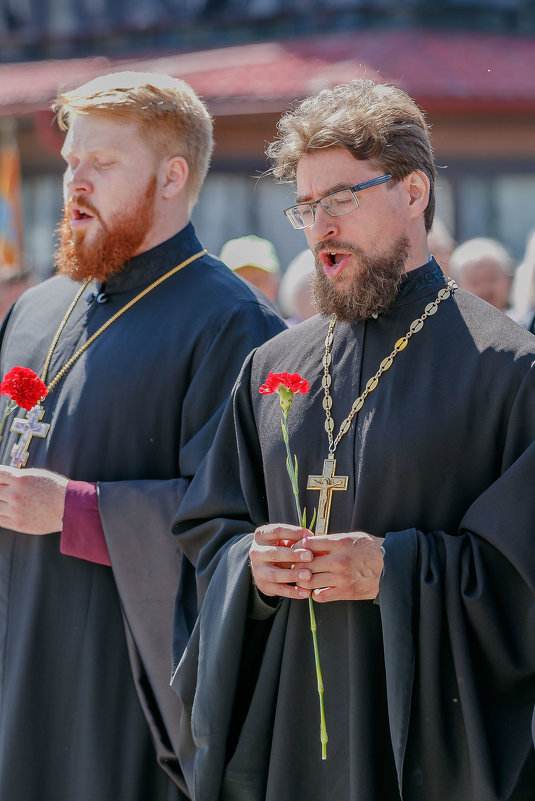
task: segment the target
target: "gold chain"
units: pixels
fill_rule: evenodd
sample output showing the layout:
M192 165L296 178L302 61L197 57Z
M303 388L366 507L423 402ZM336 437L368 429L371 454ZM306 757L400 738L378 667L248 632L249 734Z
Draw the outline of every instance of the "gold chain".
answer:
M354 402L349 414L341 424L337 436L333 440L334 426L334 421L331 414L332 400L329 389L331 382L329 367L332 361L331 350L336 322L336 314L331 319L325 343L325 354L323 360L324 373L322 381L325 396L323 402L326 416L325 427L328 436L329 448L329 459L333 459L335 450L341 439L348 431L355 416L361 409L368 395L376 388L383 373L391 367L394 359L407 345L410 338L421 330L426 319L436 313L440 303L450 297L451 293L458 287L452 279L448 279L445 287L439 291L436 300L426 305L423 315L412 322L407 333L396 342L393 351L381 363L377 372L367 382L364 390Z
M57 330L47 354L41 376L41 381L45 382L50 362L54 351L60 336L65 326L79 299L89 284L92 279L87 279L77 292ZM51 387L46 387L49 392Z
M155 288L177 272L205 254L207 250L203 249L170 270L147 287L125 305L102 325L69 359L59 371L47 387L48 394L52 390L79 358L99 336L121 316L135 304ZM82 285L76 294L58 328L46 357L41 379L44 383L46 378L51 359L60 336L79 299L91 280L91 278Z

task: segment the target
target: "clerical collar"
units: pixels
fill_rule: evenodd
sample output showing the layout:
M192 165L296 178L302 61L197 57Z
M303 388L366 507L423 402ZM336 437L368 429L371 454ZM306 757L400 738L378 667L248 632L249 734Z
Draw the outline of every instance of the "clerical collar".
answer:
M386 312L372 314L371 317L376 320L383 314L387 314L389 310L405 304L415 299L420 295L424 295L431 290L431 291L444 283L446 276L432 255L425 264L420 267L405 273L401 276L401 283L396 297Z
M432 256L429 261L420 267L405 273L402 277L400 286L397 297L391 306L396 306L400 301L404 303L409 296L412 296L422 290L426 290L444 282L444 273L434 258Z
M149 250L134 257L126 263L123 269L108 279L104 285L97 284L97 293L104 288L106 295L111 295L138 289L155 280L177 264L203 248L197 238L192 222L171 238Z

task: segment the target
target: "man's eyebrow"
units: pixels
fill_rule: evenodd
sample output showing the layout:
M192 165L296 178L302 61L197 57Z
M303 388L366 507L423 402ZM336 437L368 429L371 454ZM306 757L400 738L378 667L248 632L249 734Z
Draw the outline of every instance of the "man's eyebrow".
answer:
M330 194L341 190L350 188L350 186L347 182L343 182L332 186L324 191L320 197L322 198ZM296 204L315 202L317 201L307 196L296 197Z
M121 153L120 148L116 147L109 146L107 147L96 147L93 149L84 151L86 155L93 157L100 155L116 155ZM64 145L60 150L60 154L64 159L71 154L76 152L76 147L69 147Z

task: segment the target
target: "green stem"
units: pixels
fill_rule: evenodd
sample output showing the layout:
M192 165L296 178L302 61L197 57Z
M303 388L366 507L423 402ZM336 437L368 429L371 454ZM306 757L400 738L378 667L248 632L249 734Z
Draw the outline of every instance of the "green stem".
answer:
M324 702L324 688L319 653L317 634L317 627L312 596L309 596L309 604L310 624L313 642L316 673L320 710L320 738L322 750L322 760L326 760L327 756L327 746L328 738L326 724ZM287 455L287 470L292 486L297 511L298 519L302 527L306 528L306 513L301 511L299 500L299 492L296 472L290 450L288 433L287 428L288 410L285 409L281 421L283 434Z
M284 410L281 422L283 433L283 437L285 444L287 455L287 469L292 487L297 513L299 524L305 527L299 501L299 490L296 475L290 450L287 426L288 410Z
M309 596L309 608L311 629L313 640L315 660L317 683L320 707L320 736L322 747L322 760L326 760L327 756L327 746L328 738L326 726L324 702L324 689L319 654L317 635L317 628L313 601L312 596Z
M10 414L17 408L18 404L11 398L4 411L3 417L0 423L0 441L2 439L6 421Z

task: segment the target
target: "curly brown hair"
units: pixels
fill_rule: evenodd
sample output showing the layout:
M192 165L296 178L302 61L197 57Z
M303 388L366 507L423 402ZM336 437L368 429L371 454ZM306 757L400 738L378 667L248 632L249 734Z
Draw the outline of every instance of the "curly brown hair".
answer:
M278 124L278 137L265 149L273 164L271 172L280 182L295 183L297 164L302 156L323 148L340 147L350 152L355 159L370 161L382 171L391 174L396 182L418 169L426 174L430 183L429 201L424 215L426 231L430 230L434 218L436 173L428 126L423 113L409 96L398 88L388 84L377 84L367 79L357 79L349 83L320 91L317 95L306 98L281 118Z

